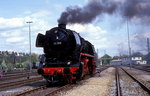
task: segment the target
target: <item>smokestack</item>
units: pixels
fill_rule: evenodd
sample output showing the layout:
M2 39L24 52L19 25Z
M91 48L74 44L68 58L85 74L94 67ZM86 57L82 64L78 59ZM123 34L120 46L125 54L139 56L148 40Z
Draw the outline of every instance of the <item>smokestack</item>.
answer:
M62 23L58 24L58 27L64 29L66 29L66 24L60 24Z

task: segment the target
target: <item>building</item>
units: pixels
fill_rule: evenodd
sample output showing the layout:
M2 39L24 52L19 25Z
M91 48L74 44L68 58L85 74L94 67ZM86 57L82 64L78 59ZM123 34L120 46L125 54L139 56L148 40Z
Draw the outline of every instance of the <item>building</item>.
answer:
M122 65L122 63L121 59L117 59L119 60L114 60L110 61L110 65Z
M130 58L126 57L124 58L122 58L118 60L112 60L110 63L110 65L129 65L131 61L131 63L132 64L147 64L147 61L143 60L142 57L131 57L131 60L130 59Z
M131 57L131 64L147 64L147 61L143 60L142 57ZM125 58L120 59L122 60L122 65L126 65L130 64L130 58L127 57Z

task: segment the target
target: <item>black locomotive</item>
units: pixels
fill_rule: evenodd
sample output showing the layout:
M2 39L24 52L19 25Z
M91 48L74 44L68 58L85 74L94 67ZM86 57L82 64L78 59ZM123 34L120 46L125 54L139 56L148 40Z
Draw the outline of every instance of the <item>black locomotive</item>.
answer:
M38 73L42 75L47 81L51 82L56 79L62 80L62 78L66 80L68 80L68 78L66 77L71 77L68 82L72 82L72 80L76 80L78 76L79 77L80 77L90 73L91 74L93 74L95 71L95 66L94 53L95 53L93 45L89 42L83 39L77 32L67 29L65 24L59 24L58 27L53 28L47 31L45 35L39 33L37 37L36 43L36 47L43 47L46 59L44 63L45 63L44 67L42 69L38 69ZM69 73L69 76L68 75Z
M94 55L94 50L93 45L89 42L83 39L77 32L67 29L65 24L59 24L59 26L51 29L51 30L46 31L46 34L44 35L39 33L36 42L36 47L43 47L44 49L45 57L46 57L48 61L64 61L68 60L72 61L77 62L79 61L79 57L81 52L84 53L91 54L89 55Z

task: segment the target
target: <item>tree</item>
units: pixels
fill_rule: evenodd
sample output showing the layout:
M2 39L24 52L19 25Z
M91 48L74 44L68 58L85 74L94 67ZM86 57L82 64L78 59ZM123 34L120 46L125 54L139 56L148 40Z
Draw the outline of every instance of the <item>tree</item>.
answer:
M10 63L5 64L7 65L8 72L9 71L10 71L14 68L12 64Z
M120 56L115 56L111 59L116 60L117 60L121 58Z
M38 61L38 57L39 57L37 54L33 53L32 56L32 62L37 62Z
M5 70L8 69L6 70L11 70L15 68L25 68L29 69L30 68L29 65L29 54L25 53L20 53L22 52L18 53L13 51L12 52L6 51L0 51L0 69L3 70L1 69ZM37 62L38 60L38 55L34 53L32 55L32 62Z
M3 60L1 64L2 69L3 71L8 69L6 63L4 59Z

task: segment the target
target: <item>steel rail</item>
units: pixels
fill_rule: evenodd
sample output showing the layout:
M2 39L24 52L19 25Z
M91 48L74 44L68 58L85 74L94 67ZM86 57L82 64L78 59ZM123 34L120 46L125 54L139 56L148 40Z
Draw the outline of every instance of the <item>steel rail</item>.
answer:
M146 67L144 66L132 66L132 68L144 71L146 72L150 72L150 69L147 69L147 65ZM148 67L150 68L149 65ZM128 65L128 67L129 67L129 66ZM139 67L140 67L140 68L139 69Z
M20 75L33 74L39 74L36 72L32 73L34 72L30 73L32 72L25 72L27 73L23 72L25 73L21 73L11 74L7 74L9 75L4 74L3 77L11 77L15 76L13 77Z
M140 85L143 90L145 90L149 95L150 93L150 88L149 88L142 83L142 82L138 80L128 72L124 69L122 67L121 69L129 76L136 82Z
M150 72L150 70L141 68L133 67L134 68L140 70L147 72Z
M25 96L29 94L34 93L36 91L43 90L49 87L46 86L48 85L45 85L41 86L37 88L24 92L16 95L17 96Z
M21 74L19 75L14 75L9 77L7 76L8 77L4 76L1 78L0 77L0 81L12 80L21 78L29 76L26 74ZM37 76L39 75L35 73L31 73L31 74L28 75L30 76Z
M116 76L116 96L123 96L121 94L121 90L120 83L119 74L118 67L116 67L115 78Z
M22 80L17 82L5 83L0 85L0 90L3 90L9 87L9 88L14 87L18 86L16 87L20 86L31 83L31 82L35 82L39 80L40 80L44 79L41 77L37 77L39 78L34 78L30 79L26 80L28 79L24 80Z
M73 85L71 86L70 84L66 84L68 85L65 85L55 90L50 92L51 93L49 93L44 96L55 96L53 95L59 92L65 90L70 89L74 86Z

